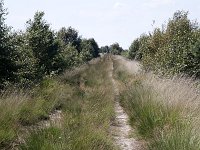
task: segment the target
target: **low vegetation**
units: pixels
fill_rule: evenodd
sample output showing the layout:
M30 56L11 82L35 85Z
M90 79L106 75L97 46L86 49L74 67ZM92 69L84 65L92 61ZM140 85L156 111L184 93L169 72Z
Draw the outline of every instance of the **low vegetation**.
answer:
M63 118L61 123L61 127L52 126L46 129L42 129L38 131L31 132L26 141L21 148L24 149L74 149L78 150L87 149L104 149L106 150L111 149L115 149L110 136L109 133L110 122L114 116L114 99L112 94L112 90L108 75L108 65L110 65L110 60L104 60L104 62L98 62L92 65L83 72L77 75L79 76L78 79L75 77L79 82L71 83L74 79L73 75L69 81L69 77L62 77L62 81L66 84L70 84L74 88L73 93L70 99L64 101L65 103L63 106Z
M10 91L4 92L5 94L1 96L1 101L0 106L1 110L4 110L0 117L1 118L0 133L0 148L10 149L15 145L20 149L28 149L32 150L39 149L77 149L75 150L90 149L116 149L109 134L110 123L114 117L114 98L112 94L112 85L109 79L109 67L111 60L107 57L90 62L89 64L65 73L57 78L44 80L40 85L41 86L35 88L34 92L27 94L20 93L19 91ZM49 114L59 109L62 110L62 117L58 125L49 120ZM45 120L50 121L50 126L44 126L38 123ZM16 142L21 144L17 146ZM27 132L23 132L26 128Z
M124 87L121 97L121 104L123 105L130 116L131 124L137 128L140 136L147 140L149 149L164 150L196 150L200 149L199 124L199 102L200 98L199 93L199 39L200 35L199 24L195 21L191 21L188 17L188 12L182 11L177 11L169 20L167 24L162 26L162 28L155 28L153 32L149 32L149 34L143 34L138 38L134 40L129 49L129 58L138 60L141 62L143 69L147 72L143 73L137 74L131 76L123 69L116 71L116 75Z
M130 74L121 63L115 60L115 74L116 78L120 81L121 90L120 99L121 104L125 109L129 116L131 125L136 128L139 137L146 140L148 149L157 150L189 150L187 149L195 150L199 149L200 145L200 140L198 127L199 125L199 121L197 121L199 117L199 95L195 86L196 82L188 79L178 78L172 80L170 79L161 79L157 77L150 74L145 74L141 73L137 74Z
M0 115L1 124L0 127L0 148L6 147L10 148L11 144L22 134L23 130L21 130L27 126L36 125L40 121L49 119L49 114L55 110L61 108L63 101L67 101L72 93L72 89L69 85L65 85L58 81L54 79L45 79L40 85L40 86L35 88L31 91L15 90L7 89L0 97L0 107L2 111Z

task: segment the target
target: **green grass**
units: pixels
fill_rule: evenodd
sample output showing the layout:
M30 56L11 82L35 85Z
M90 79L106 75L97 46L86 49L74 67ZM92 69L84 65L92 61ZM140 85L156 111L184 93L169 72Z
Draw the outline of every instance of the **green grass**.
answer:
M174 126L175 124L179 124L179 115L178 110L163 106L162 104L156 101L154 96L151 91L149 87L145 87L139 83L135 82L137 83L132 85L128 88L128 90L121 93L120 98L122 106L126 109L130 117L130 123L137 127L138 132L143 138L147 139L155 137L154 133L158 132L168 126L170 128Z
M102 61L97 62L96 64L92 64L83 71L79 71L73 76L64 74L60 79L60 82L70 86L73 89L70 98L64 101L62 105L63 116L62 120L61 127L54 126L53 123L50 128L38 130L31 132L25 140L25 144L21 145L21 149L35 149L39 150L44 149L55 150L53 149L68 150L112 150L117 148L113 144L113 142L109 132L110 124L114 116L114 98L112 94L112 85L110 79L109 80L108 67L111 62L106 56ZM64 93L66 92L62 91Z
M62 143L63 137L61 129L55 128L56 127L51 127L49 128L43 129L39 129L36 131L31 131L29 137L26 141L26 145L22 145L20 148L20 149L25 150L43 150L43 149L45 150L49 149L48 150L62 149Z
M84 149L116 149L109 134L110 121L114 118L114 99L112 93L111 81L109 80L108 73L108 67L111 63L106 56L101 61L84 67L76 70L68 71L64 74L56 79L50 79L48 78L42 81L39 86L33 89L28 93L16 91L5 91L0 98L0 107L2 111L0 115L0 149L4 148L9 149L13 142L20 136L24 142L20 145L19 149L38 149L36 150L45 149ZM23 134L23 126L32 126L43 120L49 120L49 114L57 109L62 109L63 116L61 126L55 126L52 122L51 126L46 128L38 126L34 126L34 130L30 128L28 133Z
M10 95L10 92L6 91L4 95L3 93L0 98L0 111L1 109L0 118L0 149L4 148L2 147L7 147L10 142L14 140L17 136L17 133L19 130L17 123L18 119L17 115L19 111L22 107L21 105L27 100L27 97L25 95L21 94L17 94L13 92Z
M160 95L148 84L145 84L145 79L149 77L145 74L130 74L123 68L119 62L115 61L114 63L115 67L115 77L121 85L120 98L120 102L129 116L130 118L130 124L136 129L138 137L143 138L146 142L147 148L151 150L196 150L200 149L200 139L198 133L193 129L191 114L187 114L185 117L184 108L180 105L169 105L162 100Z
M64 91L70 95L72 93L72 89L68 86L63 85L62 83L57 81L54 79L45 79L40 85L35 91L34 95L33 95L31 100L25 102L18 115L20 123L23 125L31 125L38 122L38 121L48 119L49 117L49 113L60 107L61 107L62 103L63 100L67 100L69 96L66 95L68 94L63 94L63 90Z
M16 140L19 134L21 134L21 130L22 126L30 126L35 124L42 120L45 120L49 118L49 114L56 109L57 109L61 106L64 101L67 101L72 93L72 89L69 85L64 85L60 82L54 79L46 79L38 86L40 87L35 88L30 92L32 93L26 91L26 95L24 91L16 90L8 90L2 93L0 97L0 111L1 109L0 118L0 149L3 148L9 148L12 143L12 142Z
M199 150L200 148L199 137L193 135L197 134L199 133L192 133L192 128L188 126L183 126L176 124L173 128L162 131L162 136L160 135L154 138L149 147L150 150Z

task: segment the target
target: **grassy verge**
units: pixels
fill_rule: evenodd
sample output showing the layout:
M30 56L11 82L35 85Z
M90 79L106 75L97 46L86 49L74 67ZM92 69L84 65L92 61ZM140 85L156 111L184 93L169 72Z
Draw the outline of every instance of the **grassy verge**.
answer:
M25 127L22 126L30 126L35 124L42 120L45 120L49 118L49 114L60 107L61 107L63 101L68 99L70 94L72 91L71 87L64 85L58 81L54 79L45 79L40 85L40 86L32 90L31 93L19 91L8 90L2 93L0 97L0 111L1 109L0 118L1 123L0 126L0 148L10 149L12 145L12 142L16 140L22 133L21 129Z
M119 62L115 60L115 76L121 84L120 101L121 104L125 109L130 118L130 124L137 129L138 134L141 138L146 140L148 149L155 150L196 150L200 149L200 141L198 133L194 126L198 127L197 124L193 124L194 117L188 109L185 109L184 105L188 105L188 103L182 104L176 102L176 100L168 102L164 97L160 96L161 92L156 91L152 83L148 84L147 83L149 76L145 74L130 74L124 69L123 65ZM171 93L172 95L175 94L176 95L178 93ZM166 89L162 91L166 93Z
M70 85L72 88L72 94L69 99L63 101L62 110L63 110L61 126L54 126L53 124L48 128L37 130L32 131L26 139L24 144L19 148L23 149L36 150L47 149L51 150L57 149L64 150L68 149L73 150L109 150L116 149L109 134L110 122L114 115L114 104L112 92L112 85L109 79L108 68L110 64L110 60L106 57L94 64L91 64L83 71L73 73L73 75L66 74L61 77L60 81L66 85ZM65 91L62 92L66 93Z

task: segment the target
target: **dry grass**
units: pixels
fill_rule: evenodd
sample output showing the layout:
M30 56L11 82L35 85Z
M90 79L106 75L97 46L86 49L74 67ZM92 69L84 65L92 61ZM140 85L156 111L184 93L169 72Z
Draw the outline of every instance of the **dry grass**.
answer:
M168 104L166 105L178 106L182 108L183 109L183 113L186 115L185 113L188 113L189 116L193 116L195 113L199 112L200 104L200 92L198 88L199 84L198 81L193 80L192 78L176 77L175 77L171 79L162 79L154 75L149 73L150 74L147 74L145 79L143 83L151 87L155 90L156 93L159 93L159 95L163 101L164 102Z
M177 77L170 79L162 78L157 76L150 73L146 74L146 73L131 72L124 62L119 59L115 59L116 69L115 73L118 80L120 80L123 86L121 94L121 102L127 111L130 117L132 125L136 127L140 135L148 141L149 149L158 150L196 150L200 149L200 138L199 134L200 132L199 128L200 122L200 112L199 114L200 106L199 83L191 78Z

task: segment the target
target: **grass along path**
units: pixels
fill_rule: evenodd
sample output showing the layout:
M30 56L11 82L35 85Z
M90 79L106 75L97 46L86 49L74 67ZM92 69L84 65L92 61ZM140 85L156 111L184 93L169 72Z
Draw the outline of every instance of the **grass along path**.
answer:
M71 72L67 72L58 78L54 79L47 79L33 92L29 94L19 93L10 91L0 96L0 107L2 111L0 115L0 149L39 150L117 150L137 150L146 148L152 150L200 150L199 123L200 98L198 90L195 86L200 85L191 80L181 79L162 79L149 76L148 74L140 73L138 63L123 59L123 57L110 56L108 55L100 59L88 64L83 68L77 69ZM13 145L13 140L17 138L21 138L17 146ZM28 130L23 137L24 128ZM138 138L143 139L147 142L138 139Z
M142 139L146 140L146 148L152 150L200 150L199 121L200 116L199 114L200 98L198 86L200 84L190 79L178 78L170 79L160 78L152 74L142 73L137 74L131 73L126 65L131 63L131 61L126 62L126 60L122 61L120 60L124 58L119 58L115 57L114 64L114 73L116 78L120 83L120 103L130 118L130 123L132 127L135 127L137 135Z
M121 150L140 150L141 148L141 143L129 135L135 132L129 124L129 120L128 116L121 106L119 102L119 91L118 86L114 78L113 77L113 61L111 65L110 77L112 81L114 91L115 99L115 119L112 125L111 126L111 132L115 141L116 145L118 145L119 146Z
M11 92L3 95L1 97L0 107L3 111L0 116L1 123L0 126L0 149L32 150L114 150L118 149L116 145L113 142L112 136L110 134L110 125L115 115L114 106L114 98L112 84L109 74L110 68L112 61L108 56L95 60L86 65L85 68L76 69L71 72L67 72L58 78L45 80L33 95L22 94L22 96L17 93L12 94ZM16 138L19 141L13 142ZM6 146L10 143L9 147Z
M49 116L49 120L40 122L40 129L32 131L23 144L20 149L26 149L30 150L39 149L48 149L52 150L56 149L83 150L113 150L117 149L126 150L139 150L141 145L142 144L129 135L134 132L128 122L128 117L119 103L119 92L117 84L113 77L113 63L110 56L106 56L100 60L92 62L85 70L77 74L75 73L63 75L61 81L70 86L74 91L69 100L64 102L63 103L62 110L57 110ZM115 119L110 128L111 121L114 117ZM110 135L108 130L111 128L112 138ZM110 94L114 91L114 94Z
M71 76L69 76L69 72L61 77L61 80L64 85L69 85L72 89L72 94L70 94L70 98L62 101L62 118L58 127L53 124L47 125L47 127L42 129L34 130L30 132L28 137L26 137L24 144L21 145L19 149L26 150L42 150L46 149L51 150L115 150L118 148L112 143L112 138L109 133L110 125L111 121L114 116L114 98L112 94L112 84L108 73L111 60L106 56L98 61L88 65L88 67L83 71L77 74L75 73ZM52 115L53 118L57 116ZM63 94L68 95L64 92Z

